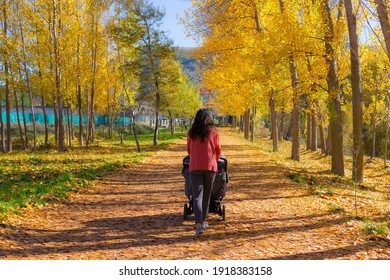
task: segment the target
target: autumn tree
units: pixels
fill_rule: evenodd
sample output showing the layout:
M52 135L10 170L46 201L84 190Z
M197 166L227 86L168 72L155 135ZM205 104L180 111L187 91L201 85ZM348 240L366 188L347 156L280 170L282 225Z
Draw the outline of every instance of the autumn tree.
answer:
M363 94L364 124L369 126L368 130L370 133L365 137L366 143L370 141L371 143L370 148L367 152L372 160L377 154L377 129L382 122L385 121L386 115L386 96L388 92L389 83L388 78L388 71L383 71L383 69L389 69L383 55L371 45L365 47L364 53L362 57L362 78Z
M16 17L17 21L15 24L18 28L19 32L20 46L20 53L19 57L22 67L24 74L24 79L25 85L29 98L30 107L31 113L31 118L33 129L33 140L32 151L35 152L37 145L37 136L35 115L34 108L33 90L31 80L30 68L33 68L28 64L29 62L28 58L29 54L27 48L27 43L26 41L30 39L25 37L30 34L27 34L24 27L28 26L27 19L22 19L22 14L27 14L32 11L29 9L28 4L26 6L22 6L23 2L22 3L16 2L15 4L15 8L17 12Z
M220 106L225 107L226 99L233 100L235 106L230 106L231 114L239 108L242 114L254 105L268 104L271 114L271 133L275 152L278 140L276 104L280 104L278 109L283 112L291 108L294 122L293 142L291 158L299 160L300 126L300 107L304 96L307 101L310 118L307 122L309 129L307 133L312 151L317 148L317 124L320 128L321 144L323 151L332 151L332 172L340 175L344 175L343 143L341 93L338 75L345 72L339 72L337 64L342 54L339 50L343 47L341 5L330 5L329 1L250 1L224 1L209 1L195 2L187 17L192 19L187 24L188 29L202 40L202 45L198 54L208 65L203 77L203 83L217 91L218 95L227 97L218 99ZM290 85L285 88L286 75L281 75L289 72ZM329 119L328 138L333 141L326 141L326 127ZM329 117L324 110L326 105L329 109ZM325 145L332 142L332 149ZM286 106L293 100L291 107ZM253 87L257 89L253 95ZM324 98L326 92L329 99ZM281 91L285 94L275 94ZM299 74L303 78L298 80Z
M201 107L198 90L190 81L188 77L183 71L183 67L175 56L162 60L158 67L160 70L161 75L159 81L161 92L161 111L169 117L169 122L171 133L173 135L175 126L174 121L175 118L183 118L195 115L196 111Z
M164 58L169 57L173 52L171 39L170 41L163 31L158 30L165 12L155 7L147 1L142 0L130 1L125 0L120 2L122 14L122 20L120 25L116 27L116 32L121 40L127 43L129 47L134 45L134 50L138 53L139 61L138 63L140 71L140 94L138 98L149 103L154 103L155 120L154 137L154 145L158 145L158 130L159 126L161 94L159 82L160 73L158 70L158 66Z
M107 37L104 33L105 32L105 28L102 22L104 13L110 6L110 0L101 0L97 1L86 1L86 21L88 24L87 28L88 32L87 41L87 47L89 51L89 64L90 66L88 80L89 85L88 88L89 93L88 108L88 115L87 134L86 145L94 141L95 128L94 126L95 112L97 104L97 100L104 90L101 88L102 84L100 82L99 75L104 73L104 67L107 62L107 48L108 44L106 43Z

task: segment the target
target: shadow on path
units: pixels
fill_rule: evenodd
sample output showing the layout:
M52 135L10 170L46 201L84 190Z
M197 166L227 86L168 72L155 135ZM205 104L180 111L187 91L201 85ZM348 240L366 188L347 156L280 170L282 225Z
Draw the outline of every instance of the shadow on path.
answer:
M227 157L230 181L225 199L227 218L225 222L210 216L210 227L201 239L194 241L194 222L189 220L183 222L182 205L188 200L184 193L184 179L181 174L182 160L186 153L184 139L178 144L169 146L168 151L160 151L137 166L112 174L104 180L96 182L95 186L82 192L78 197L61 203L59 208L44 209L12 229L6 229L1 237L6 243L0 247L0 258L19 258L34 259L67 257L71 259L78 259L81 254L87 254L90 259L112 259L114 251L122 253L122 259L136 259L140 250L148 251L148 259L163 259L170 254L175 254L176 258L189 258L188 252L197 248L202 248L198 255L191 258L205 258L215 253L219 259L230 259L233 255L235 259L322 259L347 258L363 251L377 248L388 249L388 243L380 245L376 242L367 242L352 247L353 241L337 230L353 218L343 213L336 214L317 209L313 198L304 187L291 182L285 175L288 170L282 169L255 148L222 131L221 135L223 154ZM335 233L344 241L337 244L331 244ZM323 249L314 251L307 246L319 243ZM331 227L333 236L326 233ZM291 246L295 246L294 252L289 253ZM50 221L46 221L46 216L51 216Z

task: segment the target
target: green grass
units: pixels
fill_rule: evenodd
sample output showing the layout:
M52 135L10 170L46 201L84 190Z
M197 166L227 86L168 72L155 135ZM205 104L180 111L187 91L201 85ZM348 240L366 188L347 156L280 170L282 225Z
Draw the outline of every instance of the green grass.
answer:
M345 212L345 209L344 209L339 205L335 203L328 203L328 204L330 208L330 213L334 213Z
M0 170L1 174L0 181L0 224L6 220L7 215L19 212L21 208L31 205L44 205L53 201L66 199L71 192L76 192L93 184L94 180L103 178L113 171L126 168L140 162L146 157L185 136L183 133L170 134L167 130L159 129L159 147L153 147L153 133L145 128L146 133L140 135L139 139L142 151L138 154L134 140L129 136L121 145L118 140L109 140L102 138L97 139L96 144L90 145L88 149L84 147L72 147L66 152L60 153L55 149L43 149L35 153L20 151L15 151L10 154L0 154Z
M290 173L286 175L288 176L287 177L291 179L293 181L299 184L303 185L307 184L306 183L305 177L304 179L300 174L294 173Z
M364 231L368 234L381 235L385 235L389 233L389 229L387 225L384 223L378 223L370 222L366 222L364 226Z

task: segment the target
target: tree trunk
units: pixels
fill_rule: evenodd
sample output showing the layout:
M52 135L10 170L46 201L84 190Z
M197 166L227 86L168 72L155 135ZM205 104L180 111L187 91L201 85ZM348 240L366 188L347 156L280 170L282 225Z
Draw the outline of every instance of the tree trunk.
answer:
M37 144L36 125L35 116L31 86L30 79L29 70L27 66L27 59L25 43L24 36L24 31L23 26L20 20L20 12L17 5L18 14L19 18L18 20L19 26L19 30L21 37L22 50L23 60L23 67L25 74L25 78L27 87L27 91L29 96L31 115L31 119L33 127L33 142L32 151L35 152L36 150Z
M240 116L239 121L239 128L240 132L244 132L244 136L245 135L244 128L244 116Z
M83 119L82 110L83 106L82 101L81 80L81 76L80 55L81 57L80 50L80 46L81 40L80 33L78 33L77 40L77 54L76 58L77 72L77 83L76 87L77 97L77 102L79 121L79 130L78 137L79 145L82 146L84 145L83 130ZM77 22L81 21L80 20L79 13L78 14L77 12L76 17Z
M291 159L298 161L300 160L300 151L299 153L300 141L300 99L298 89L298 75L296 63L292 47L290 51L291 52L290 57L290 69L291 81L293 92L293 115L292 119L293 123L292 130L292 142ZM279 7L281 14L284 14L284 4L283 0L279 0Z
M15 100L15 104L17 116L17 119L19 132L22 148L24 150L26 149L25 142L24 138L23 133L22 127L20 119L19 107L18 103L16 90L14 88Z
M353 116L353 157L352 178L354 182L361 183L363 182L363 159L364 155L363 148L363 121L361 84L360 69L360 62L358 38L356 23L356 16L353 11L352 0L344 0L348 24L350 45L351 67L352 100Z
M23 92L21 95L21 105L22 109L23 125L25 137L25 141L24 146L27 147L29 142L28 131L27 127L27 123L25 111L24 96Z
M293 119L293 115L292 113L288 114L290 115L290 119L288 127L286 134L286 135L285 139L287 140L292 139L293 122L292 117Z
M283 108L283 111L280 113L278 125L278 141L280 142L284 140L284 128L285 116L285 112Z
M11 118L11 102L9 84L9 61L7 48L8 30L8 22L7 7L8 9L7 1L3 1L2 9L3 15L3 41L5 41L3 52L3 64L5 83L5 87L6 109L6 128L7 126L6 133L7 137L6 144L6 151L11 153L12 149L12 141Z
M310 150L311 149L312 139L312 118L313 118L312 114L310 110L310 108L308 105L308 111L306 115L307 115L306 126L306 150Z
M254 142L255 134L256 118L256 110L257 112L256 106L254 106L252 107L251 122L251 134L250 138L252 142Z
M152 51L151 40L151 30L150 30L148 25L145 25L149 28L147 28L148 40L149 42L147 46L149 59L150 68L153 76L154 82L155 98L155 116L156 114L154 133L154 141L153 139L154 146L158 146L158 136L160 105L160 91L159 87L158 76L155 67L154 55Z
M131 125L134 137L136 144L138 153L139 152L141 152L141 150L137 135L136 128L136 121L134 111L134 109L132 109L130 110L131 114Z
M85 143L87 149L88 147L88 138L90 119L90 115L89 98L89 93L87 85L85 88L85 97L86 105L85 107L87 112L86 117L87 115L86 126L86 132Z
M184 117L181 122L182 132L186 131L185 130L185 126L186 120Z
M390 63L390 29L389 12L387 9L388 1L384 0L375 0L375 3L377 7L377 11L382 31L385 41L387 53L387 55ZM386 4L387 1L387 6Z
M38 73L39 81L42 86L43 83L42 72L41 65L40 42L40 38L38 34L38 26L36 26L35 30L36 46L35 50L36 50ZM48 122L45 105L44 94L41 86L40 89L41 104L44 118L45 136L44 145L48 145L49 144L48 135L49 134L48 127ZM36 10L36 3L37 2L33 1L33 9ZM50 69L52 69L52 63L50 63Z
M330 125L329 123L327 130L328 130L328 133L326 143L326 155L330 156L332 153L332 141Z
M326 154L326 146L325 129L324 120L322 111L318 100L317 102L317 108L318 122L320 137L320 142L321 152L322 154Z
M41 101L42 107L44 118L45 135L45 139L44 141L45 145L47 145L49 144L48 137L49 132L48 129L48 120L46 110L46 105L44 99L43 95L42 97L41 95Z
M57 146L58 144L58 130L59 130L58 128L59 124L58 120L57 103L54 99L53 107L54 121L54 142Z
M376 150L376 122L374 118L373 117L372 123L373 127L372 136L372 142L371 155L370 159L373 160L375 156Z
M77 86L78 110L79 120L79 136L78 134L79 145L82 146L84 145L83 132L83 123L82 106L82 99L81 86L79 83Z
M120 137L120 143L123 144L124 142L125 125L125 109L123 109L122 118L121 132Z
M325 130L324 126L322 122L320 122L319 125L320 142L321 152L322 154L326 154L326 145Z
M322 18L325 29L325 56L328 66L328 73L327 77L329 96L330 124L332 157L331 162L331 172L344 177L344 167L343 144L342 118L341 107L341 99L338 76L337 76L336 53L333 46L334 44L334 34L333 21L328 0L321 1L322 7Z
M377 11L382 31L385 41L387 53L387 55L390 63L390 30L389 11L387 10L387 6L385 0L375 0L375 3L377 7ZM387 165L388 144L389 130L389 117L390 111L389 109L387 113L386 130L385 142L384 155L384 166L386 169ZM388 109L390 106L390 99L388 95L387 97L387 103Z
M64 150L65 152L65 135L64 126L63 119L64 121L63 115L63 111L62 96L60 88L58 88L57 91L57 101L58 107L57 105L58 123L58 143L59 151L63 152ZM60 83L60 77L58 77L57 83ZM58 73L56 74L60 75L60 73Z
M277 119L277 115L275 105L275 93L273 88L271 88L270 91L270 98L269 102L271 117L271 136L273 144L273 151L276 152L279 150L278 143L278 136Z
M24 104L24 95L23 93L21 94L22 108L23 125L24 133L24 139L25 141L24 146L27 147L28 145L29 140L28 136L27 123L26 116L26 112Z
M312 122L311 129L311 141L310 150L313 151L317 151L317 145L318 147L317 138L318 138L317 131L318 133L317 126L317 120L315 112L313 110L311 121Z
M250 126L250 109L248 109L245 111L244 128L244 138L248 140L249 140Z
M22 149L24 150L26 149L24 137L21 123L20 119L19 106L18 99L18 95L15 86L14 82L14 78L12 78L12 86L14 94L15 102L15 106L17 117L18 126L20 138L21 140ZM12 74L11 72L11 76L13 76ZM0 109L0 113L1 115L1 111Z
M89 102L89 115L90 113L87 131L87 139L86 141L88 146L90 142L94 143L95 126L94 128L95 105L96 82L97 66L97 54L98 42L97 38L98 22L96 15L93 15L92 24L91 22L92 30L92 43L91 60L92 70L91 93Z
M387 112L385 124L385 130L384 153L384 168L388 167L387 166L388 147L389 130L390 112L390 95L388 96L387 97Z
M112 114L110 102L110 90L111 89L107 88L107 119L107 123L104 124L107 124L108 132L108 138L111 139L112 139L112 129L111 114Z
M89 146L89 143L93 143L94 141L94 112L95 92L95 87L94 82L92 82L91 89L91 93L89 103L89 107L88 114L89 112L87 131L87 136L86 145Z
M4 124L2 114L2 97L0 93L0 131L1 137L0 135L1 141L1 152L5 153L6 151L5 139L4 130Z
M293 115L292 119L293 123L292 140L292 144L291 159L298 161L300 160L300 154L299 150L300 144L300 103L299 105L300 99L298 91L298 79L297 68L295 60L293 56L291 56L290 59L290 69L291 79L293 91Z
M72 145L72 139L71 135L72 137L71 126L71 117L70 108L69 105L66 109L67 121L67 131L68 147L71 147Z
M74 127L73 114L73 110L71 110L70 117L70 129L71 139L73 142L75 138Z
M156 115L155 121L154 134L154 141L153 139L154 146L157 146L158 144L158 137L159 119L159 109L160 97L159 93L156 93L155 115Z
M389 130L389 117L387 117L385 137L385 139L384 146L385 144L384 151L384 168L387 168L387 162L388 150L388 146Z
M169 118L169 122L170 132L172 136L174 133L174 127L172 114L170 110L168 110Z
M238 117L234 116L232 118L232 128L235 129L237 128L237 118Z
M65 151L65 145L64 140L65 135L63 121L63 104L61 86L61 73L60 56L59 35L58 29L61 29L60 23L61 21L58 15L59 6L57 6L57 0L52 0L52 5L53 13L52 17L53 23L53 28L52 32L53 40L53 46L55 65L55 76L56 94L56 98L58 113L58 145L61 152Z

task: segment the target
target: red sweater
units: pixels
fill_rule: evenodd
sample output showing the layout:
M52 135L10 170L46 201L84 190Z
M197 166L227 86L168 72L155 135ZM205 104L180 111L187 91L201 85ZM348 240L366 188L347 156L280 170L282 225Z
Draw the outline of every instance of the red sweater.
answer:
M198 170L208 170L218 172L217 161L220 157L221 153L221 148L219 142L219 137L217 132L214 128L210 130L209 138L206 142L202 142L198 137L193 140L188 133L187 138L187 151L190 156L190 164L189 171Z

